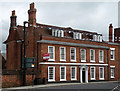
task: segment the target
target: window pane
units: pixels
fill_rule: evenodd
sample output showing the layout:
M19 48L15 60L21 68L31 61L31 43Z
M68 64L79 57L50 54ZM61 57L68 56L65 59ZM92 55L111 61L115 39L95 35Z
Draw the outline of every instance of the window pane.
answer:
M114 68L111 68L111 77L114 77Z
M95 68L91 68L91 78L95 78Z
M102 72L104 72L103 68L100 68L100 78L104 78L104 73Z
M63 67L61 67L61 79L65 79L65 68Z
M101 49L99 52L99 61L103 61L103 51Z
M75 48L71 48L71 60L75 60Z
M72 79L75 79L75 68L72 67L71 72L72 77L71 75Z
M111 59L114 59L115 54L114 50L111 50Z
M81 49L81 60L85 60L85 58L86 54L85 49Z
M50 59L54 59L54 47L52 46L47 47L49 48L48 51L49 49L48 53L49 51Z
M49 67L49 79L53 80L53 67Z
M92 60L96 60L94 59L95 57L95 50L90 50L90 59Z
M60 48L60 59L66 60L65 59L65 48Z

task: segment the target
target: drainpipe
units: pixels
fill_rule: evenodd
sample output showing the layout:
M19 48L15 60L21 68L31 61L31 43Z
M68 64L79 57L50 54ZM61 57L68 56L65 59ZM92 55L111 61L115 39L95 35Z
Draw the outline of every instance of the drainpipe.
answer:
M107 68L107 72L108 76L107 74L107 80L109 80L109 49L107 49L107 64L108 64Z
M22 69L22 65L23 55L23 43L21 43L21 65L20 69Z
M26 31L26 24L29 22L25 21L24 21L23 25L24 23L24 43L23 41L24 45L24 63L23 76L23 86L27 85L26 84L26 42L25 44L26 40L26 33L25 35Z
M38 49L39 43L37 41L37 78L38 76L38 55L39 57L38 53Z

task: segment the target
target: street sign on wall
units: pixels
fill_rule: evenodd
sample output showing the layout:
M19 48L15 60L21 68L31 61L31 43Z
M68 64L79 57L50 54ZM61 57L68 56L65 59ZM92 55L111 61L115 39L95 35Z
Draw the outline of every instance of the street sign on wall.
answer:
M43 60L49 60L50 56L49 57L49 53L43 53Z
M25 58L26 64L26 68L33 68L33 66L35 63L35 58L33 57L31 58ZM24 68L24 58L22 61L22 68Z

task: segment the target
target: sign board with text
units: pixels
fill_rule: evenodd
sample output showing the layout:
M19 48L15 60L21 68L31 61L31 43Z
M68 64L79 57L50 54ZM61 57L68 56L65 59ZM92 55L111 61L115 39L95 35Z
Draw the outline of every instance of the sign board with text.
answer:
M35 63L35 58L33 57L31 58L25 58L26 69L27 68L33 68ZM24 68L24 58L22 61L22 68Z
M43 60L49 60L50 56L49 57L49 53L43 53Z

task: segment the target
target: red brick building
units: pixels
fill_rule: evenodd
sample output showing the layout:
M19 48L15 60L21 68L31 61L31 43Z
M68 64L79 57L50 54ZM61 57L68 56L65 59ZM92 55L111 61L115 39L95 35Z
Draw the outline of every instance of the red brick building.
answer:
M40 24L36 22L36 10L33 3L30 4L30 8L28 11L28 27L26 27L26 57L34 57L35 59L35 66L34 70L36 70L35 77L38 78L42 78L40 79L46 78L48 82L72 82L77 81L83 83L83 82L96 81L112 80L116 80L120 79L120 67L118 66L120 63L120 40L120 33L119 29L115 29L114 36L115 34L114 40L116 41L113 41L113 28L112 24L110 24L109 29L109 42L103 40L102 35L95 32L86 31L80 30L76 30L69 27L66 28L48 25ZM10 26L8 39L4 42L6 44L7 58L7 69L12 70L20 70L22 69L23 49L24 51L23 45L23 41L24 35L23 26L17 25L15 11L12 11L11 22ZM49 52L49 60L44 60L45 56L42 56ZM30 70L32 68L30 68L26 70Z

